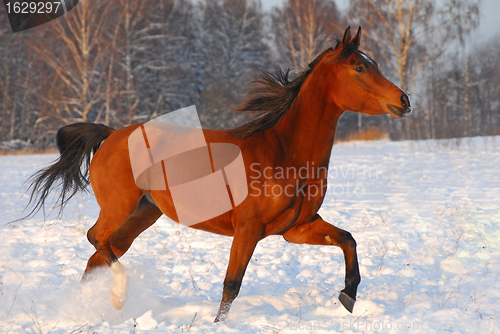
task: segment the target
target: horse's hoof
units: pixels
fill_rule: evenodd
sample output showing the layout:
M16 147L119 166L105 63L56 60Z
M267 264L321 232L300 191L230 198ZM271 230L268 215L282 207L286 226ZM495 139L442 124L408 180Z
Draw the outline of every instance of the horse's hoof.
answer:
M113 279L113 286L110 297L113 305L115 309L119 310L123 307L127 295L128 287L127 288L128 282L127 273L121 264L116 260L110 267Z
M343 306L351 313L353 312L353 308L356 300L348 296L345 292L341 291L339 295L339 299Z
M217 315L215 319L214 318L214 323L223 322L225 322L227 317L228 316L222 315L223 316Z
M122 309L125 302L124 298L119 297L112 289L111 293L111 297L110 295L111 302L115 309L120 310Z
M221 312L219 311L215 319L214 318L214 323L221 322L225 322L227 318L228 314L228 312Z

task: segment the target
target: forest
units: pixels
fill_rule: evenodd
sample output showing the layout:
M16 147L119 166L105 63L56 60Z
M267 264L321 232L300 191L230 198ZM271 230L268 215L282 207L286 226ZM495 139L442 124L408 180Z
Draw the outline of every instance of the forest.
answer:
M241 102L258 70L274 71L276 66L291 70L292 76L305 69L308 63L328 47L334 46L347 26L363 28L362 50L376 60L385 76L412 95L413 113L401 122L386 115L376 117L347 112L342 116L337 133L339 140L357 133L376 132L394 140L433 139L496 135L500 134L500 41L498 36L482 43L472 43L471 34L479 26L479 0L428 1L410 0L351 0L345 9L332 0L286 0L266 12L258 0L110 0L106 1L82 0L76 7L60 18L31 29L13 34L5 10L0 10L0 123L0 150L31 148L43 149L55 146L55 134L60 127L75 122L96 122L118 128L134 123L147 121L164 113L195 104L204 128L230 128L248 120L249 113L236 112L232 109Z

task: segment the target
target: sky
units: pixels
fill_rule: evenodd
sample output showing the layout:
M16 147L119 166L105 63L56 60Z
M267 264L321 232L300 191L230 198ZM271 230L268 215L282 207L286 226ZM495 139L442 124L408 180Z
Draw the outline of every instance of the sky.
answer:
M490 37L496 34L500 34L500 19L499 21L500 13L500 0L482 0L481 11L481 22L478 31L478 36Z
M479 42L483 41L492 36L496 34L500 34L500 0L481 0L481 7L480 11L481 15L479 28L473 33L472 38L472 42ZM280 5L284 0L261 0L265 10L268 10L274 6ZM347 6L348 0L338 0L336 1L340 8L344 8Z

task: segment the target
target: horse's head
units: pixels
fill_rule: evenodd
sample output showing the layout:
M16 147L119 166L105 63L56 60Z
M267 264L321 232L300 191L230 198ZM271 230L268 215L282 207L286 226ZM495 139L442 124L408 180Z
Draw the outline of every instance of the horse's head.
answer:
M323 56L317 65L327 72L326 80L334 80L335 88L329 90L330 94L329 99L342 109L374 115L384 114L388 113L395 118L402 118L411 112L410 102L408 94L389 81L381 72L377 63L359 49L361 34L361 27L352 39L349 26L345 32L343 38L335 48Z

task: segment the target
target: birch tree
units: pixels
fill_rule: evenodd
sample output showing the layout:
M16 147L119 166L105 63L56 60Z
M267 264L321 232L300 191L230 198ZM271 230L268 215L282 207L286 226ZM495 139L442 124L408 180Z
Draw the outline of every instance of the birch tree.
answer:
M432 0L352 0L350 3L349 12L351 19L365 28L363 32L371 42L371 51L376 57L384 60L385 70L397 78L402 88L411 93L416 91L416 82L423 73L433 62L447 51L451 46L463 41L467 34L479 24L479 0L446 0L442 1Z
M104 31L110 2L103 2L83 0L75 8L62 17L46 24L47 35L51 37L52 47L47 47L47 39L33 46L37 53L40 60L47 64L54 72L59 91L60 99L47 100L58 114L62 122L66 124L80 121L94 121L102 105L104 88L104 80L100 81L103 68L104 61L110 46L109 42L105 40Z
M282 7L275 7L272 12L273 32L275 36L275 42L279 55L287 64L295 69L299 69L305 66L313 60L315 56L327 48L332 46L335 35L345 31L344 23L338 10L335 2L331 0L287 0Z
M500 122L497 116L500 111L500 60L498 56L500 47L497 36L486 43L475 47L467 53L465 49L447 58L449 63L445 64L441 61L441 71L435 71L433 76L427 80L434 89L429 93L428 98L430 106L433 110L439 111L434 118L434 132L437 138L446 138L483 135L498 135L500 128Z

